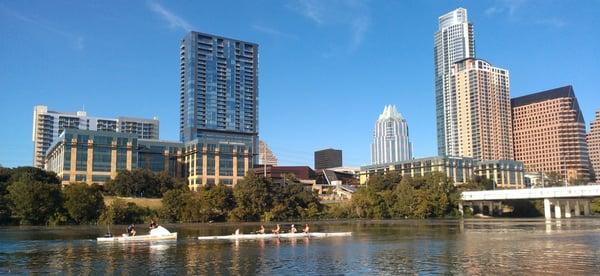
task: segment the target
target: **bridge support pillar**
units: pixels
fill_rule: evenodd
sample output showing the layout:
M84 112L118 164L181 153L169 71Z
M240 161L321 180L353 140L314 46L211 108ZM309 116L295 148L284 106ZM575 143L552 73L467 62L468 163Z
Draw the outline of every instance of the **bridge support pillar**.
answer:
M480 214L483 214L484 213L483 206L483 202L479 201L481 202L478 202L478 207Z
M590 214L590 205L589 200L585 200L583 204L584 206L584 214L585 216L589 216Z
M570 200L566 200L565 207L565 218L571 218L571 213Z
M547 220L551 219L551 211L550 200L547 198L545 198L544 201L544 213L545 217Z
M560 219L562 217L561 210L560 201L558 200L557 199L554 203L555 214L555 218L558 219Z
M462 217L463 216L464 218L464 213L463 204L464 203L460 202L458 204L458 209Z
M575 200L574 203L575 204L574 209L574 213L575 217L577 217L581 215L580 204L579 200Z
M491 200L488 204L488 208L489 216L493 216L494 214L493 209L494 211L494 202L492 201Z
M503 207L502 202L498 202L498 212L499 216L502 216L503 214Z

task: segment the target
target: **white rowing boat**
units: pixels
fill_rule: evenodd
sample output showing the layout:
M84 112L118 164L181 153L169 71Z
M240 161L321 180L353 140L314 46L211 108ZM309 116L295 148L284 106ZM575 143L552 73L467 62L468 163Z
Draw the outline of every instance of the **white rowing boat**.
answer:
M314 238L337 237L344 237L351 236L353 232L340 232L326 233L312 232L310 233L292 233L270 234L245 234L218 236L202 236L197 238L200 240L229 240L252 239L261 239L284 238Z
M148 235L144 235L128 236L126 233L121 236L111 237L98 237L97 240L99 242L105 242L128 241L141 241L164 240L168 240L177 239L177 233L172 233L163 227L161 226L156 227L158 228L152 229Z

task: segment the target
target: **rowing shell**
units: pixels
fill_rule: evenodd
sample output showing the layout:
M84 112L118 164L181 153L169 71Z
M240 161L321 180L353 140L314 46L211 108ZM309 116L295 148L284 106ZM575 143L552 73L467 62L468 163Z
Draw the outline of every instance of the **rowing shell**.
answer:
M99 242L122 241L141 241L162 240L166 240L177 239L177 233L171 233L167 235L147 235L131 236L127 236L105 237L98 237L97 240Z
M254 239L260 239L283 238L302 238L306 237L313 238L338 237L342 237L351 236L353 232L344 232L324 233L315 232L311 233L293 233L271 234L242 234L236 235L214 236L202 236L197 238L200 240L225 240Z

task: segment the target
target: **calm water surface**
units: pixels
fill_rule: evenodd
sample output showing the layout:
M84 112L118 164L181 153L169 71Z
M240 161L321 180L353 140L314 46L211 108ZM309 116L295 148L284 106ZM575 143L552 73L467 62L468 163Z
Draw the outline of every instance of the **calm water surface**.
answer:
M320 222L312 225L310 230L322 232L353 231L353 237L235 241L198 241L196 236L231 234L237 226L232 224L199 224L165 225L168 229L178 232L178 241L109 243L97 243L94 238L106 232L104 227L83 226L69 227L0 227L0 273L132 274L193 274L197 275L260 274L367 274L371 275L424 274L539 274L543 273L589 275L597 275L600 271L600 218L583 218L547 223L543 220L441 220L419 221ZM245 224L240 227L244 233L257 229L257 224ZM113 227L113 232L118 233L123 227Z

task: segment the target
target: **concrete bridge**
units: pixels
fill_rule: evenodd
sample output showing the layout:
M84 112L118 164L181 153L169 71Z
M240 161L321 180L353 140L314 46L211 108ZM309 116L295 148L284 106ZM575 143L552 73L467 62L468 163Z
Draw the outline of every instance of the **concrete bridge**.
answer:
M560 218L564 215L565 219L574 216L580 216L582 211L584 215L590 215L590 200L596 197L600 197L600 185L586 185L582 186L574 186L524 189L491 190L481 191L472 191L462 192L461 201L459 204L459 211L463 214L463 206L477 206L482 213L486 206L489 214L493 216L495 208L500 215L502 211L502 200L515 200L544 199L544 214L547 220L552 218L552 210L551 206L554 206L554 214L555 218Z

